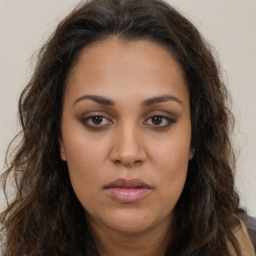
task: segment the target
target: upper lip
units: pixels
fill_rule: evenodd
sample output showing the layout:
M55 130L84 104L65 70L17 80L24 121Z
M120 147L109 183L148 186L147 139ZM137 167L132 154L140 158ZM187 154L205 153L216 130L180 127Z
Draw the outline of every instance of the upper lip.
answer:
M106 185L104 188L113 188L117 187L122 188L152 188L152 187L141 180L136 178L131 179L127 179L119 178L115 180Z

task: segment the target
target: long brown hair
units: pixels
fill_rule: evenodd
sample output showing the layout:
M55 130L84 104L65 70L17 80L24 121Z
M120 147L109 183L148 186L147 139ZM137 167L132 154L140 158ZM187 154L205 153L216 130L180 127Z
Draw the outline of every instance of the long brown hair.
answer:
M15 198L1 214L0 219L6 238L4 249L4 256L61 255L98 255L84 217L84 210L73 191L70 181L66 163L61 161L59 149L60 123L62 111L62 102L66 79L82 48L94 42L102 40L110 36L116 36L122 40L134 40L143 39L155 42L169 50L182 67L189 87L192 129L192 146L195 151L194 157L189 163L187 180L182 194L175 208L177 236L171 242L165 255L204 256L211 255L228 256L227 241L235 248L237 255L241 255L238 243L232 232L239 224L239 200L234 188L234 160L233 151L229 136L233 118L229 110L229 94L220 77L219 67L209 47L193 24L170 6L161 0L93 0L81 4L67 17L59 25L47 43L41 49L33 76L21 95L19 103L19 114L22 127L21 135L22 139L10 165L2 177L4 188L9 176L15 176L17 191Z

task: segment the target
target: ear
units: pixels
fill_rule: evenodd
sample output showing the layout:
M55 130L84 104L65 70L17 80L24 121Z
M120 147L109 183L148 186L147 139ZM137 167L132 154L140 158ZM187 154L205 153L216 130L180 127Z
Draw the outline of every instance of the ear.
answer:
M60 155L60 156L63 161L67 161L66 156L66 154L64 144L62 138L59 138L58 141L59 141Z
M189 153L189 160L192 160L193 156L194 158L195 150L192 148L190 148Z

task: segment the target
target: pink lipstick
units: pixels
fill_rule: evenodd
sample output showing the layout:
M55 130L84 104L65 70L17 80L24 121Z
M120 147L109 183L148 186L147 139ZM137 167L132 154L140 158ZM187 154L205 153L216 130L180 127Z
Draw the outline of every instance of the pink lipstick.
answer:
M142 199L148 195L151 191L152 189L153 188L139 179L129 179L131 180L123 179L117 179L110 183L106 186L104 188L107 194L113 199L121 203L134 203Z

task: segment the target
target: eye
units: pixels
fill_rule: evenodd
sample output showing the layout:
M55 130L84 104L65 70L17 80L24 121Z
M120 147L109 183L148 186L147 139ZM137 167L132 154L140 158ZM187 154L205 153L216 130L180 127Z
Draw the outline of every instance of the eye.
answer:
M148 119L147 119L145 123L148 125L158 127L163 127L161 128L167 127L171 124L176 122L177 121L169 117L162 115L155 115L153 116L152 116Z
M90 127L94 128L107 126L112 124L112 122L107 118L103 116L99 115L93 115L88 117L87 117L82 120L83 124L89 127Z

